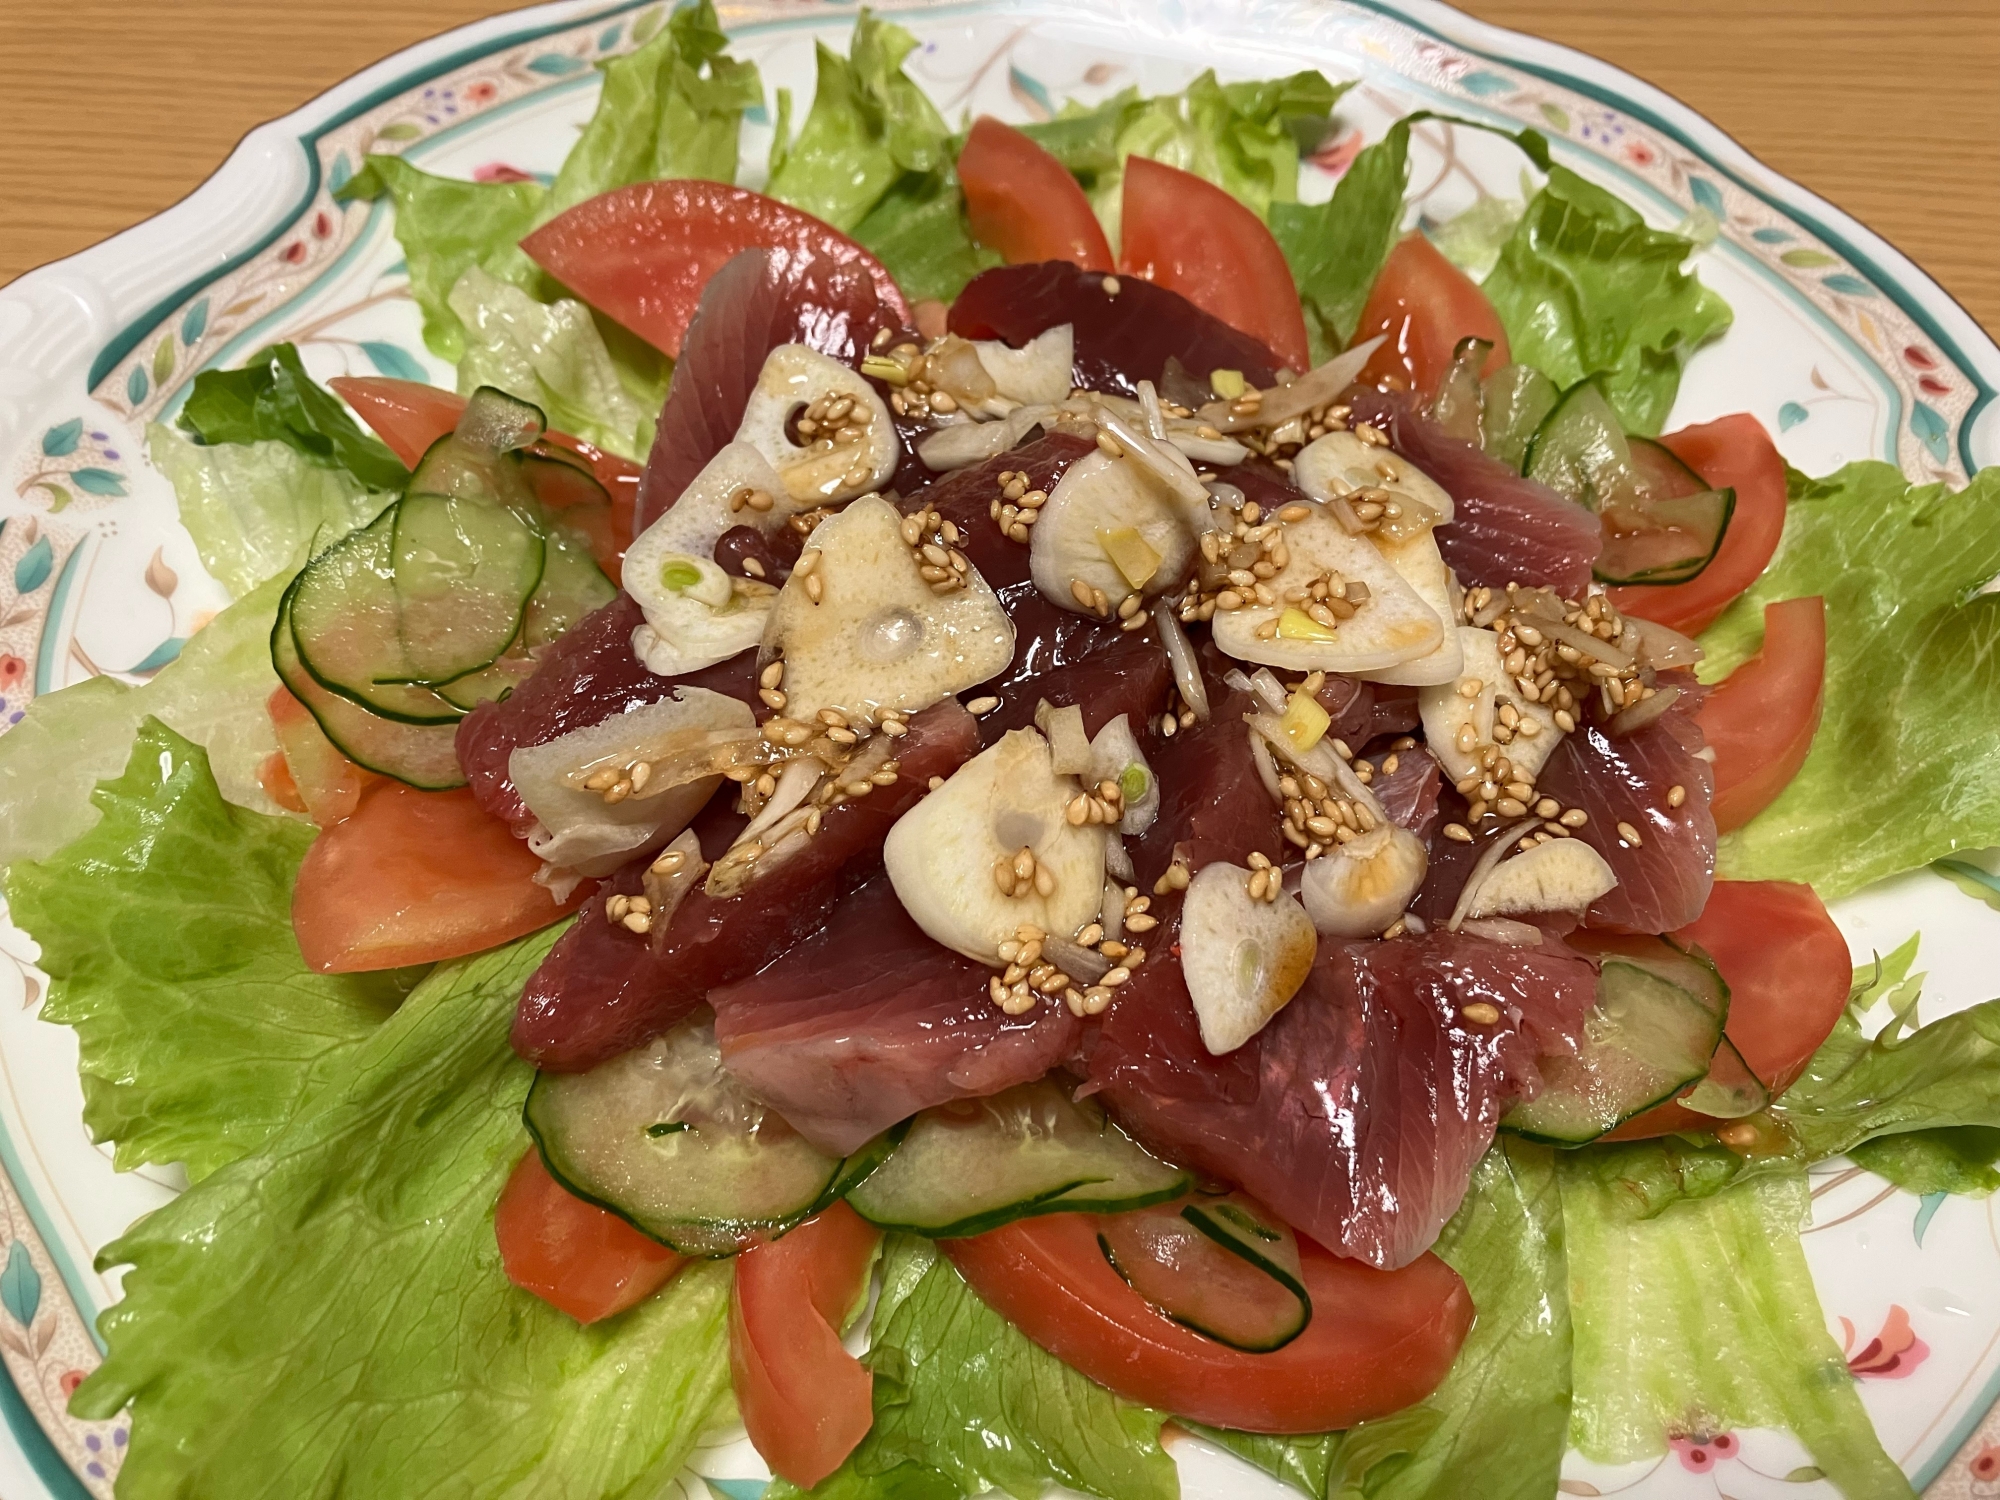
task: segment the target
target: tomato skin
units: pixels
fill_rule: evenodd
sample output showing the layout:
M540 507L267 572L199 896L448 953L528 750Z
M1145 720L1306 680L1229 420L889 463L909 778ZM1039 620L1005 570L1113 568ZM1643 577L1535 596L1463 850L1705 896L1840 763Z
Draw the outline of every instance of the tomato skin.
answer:
M1470 1296L1456 1273L1430 1253L1393 1273L1333 1255L1301 1236L1298 1243L1314 1313L1305 1331L1285 1347L1267 1354L1247 1354L1196 1334L1159 1313L1117 1275L1098 1246L1094 1219L1086 1215L1049 1215L1016 1222L972 1239L943 1242L940 1246L979 1296L1034 1342L1121 1396L1199 1421L1245 1431L1280 1434L1321 1432L1396 1411L1429 1395L1446 1373L1474 1319Z
M1766 638L1758 655L1743 663L1707 694L1697 717L1708 746L1714 750L1715 788L1712 807L1718 832L1741 827L1776 799L1797 773L1809 753L1823 710L1826 634L1823 598L1813 595L1765 607Z
M1693 636L1704 629L1765 570L1781 538L1787 502L1785 463L1762 424L1747 414L1735 414L1663 436L1659 441L1714 488L1734 488L1736 503L1727 532L1714 558L1699 575L1685 583L1661 586L1624 586L1609 590L1618 608Z
M363 419L406 466L413 467L436 439L454 430L466 404L466 397L422 383L385 377L340 376L327 382ZM642 467L583 440L552 429L544 434L543 442L582 457L611 500L611 535L607 549L592 540L599 564L616 581L618 560L631 541Z
M1725 1032L1756 1076L1776 1095L1789 1088L1830 1033L1845 1009L1853 977L1847 942L1810 886L1784 882L1717 881L1701 917L1674 937L1701 947L1714 961L1732 993ZM1719 1123L1670 1101L1624 1123L1609 1138L1615 1140L1641 1139L1681 1131L1707 1131Z
M1000 253L1010 265L1064 259L1082 268L1109 271L1116 265L1105 235L1081 187L1057 159L1028 136L990 116L981 116L972 128L957 165L972 237Z
M752 1444L776 1474L807 1490L838 1468L872 1426L872 1374L842 1347L839 1329L860 1293L882 1234L841 1201L774 1241L754 1246L737 1257L730 1307L730 1357L734 1392Z
M624 1311L653 1294L685 1264L685 1259L607 1210L574 1196L548 1172L538 1149L531 1147L513 1169L495 1207L495 1232L504 1269L510 1281L585 1325Z
M1227 192L1190 173L1137 155L1127 158L1123 183L1121 270L1175 291L1217 318L1265 343L1283 364L1300 373L1312 367L1304 318L1288 263L1263 222Z
M1421 232L1412 232L1395 244L1361 311L1352 343L1358 344L1378 335L1387 335L1386 343L1374 352L1360 378L1363 383L1412 390L1426 396L1434 395L1451 364L1454 349L1462 338L1477 337L1493 343L1482 373L1492 373L1511 362L1507 337L1498 315L1478 285L1444 256Z
M353 815L365 790L384 779L347 759L329 740L305 706L282 684L267 699L267 710L279 742L282 768L298 810L324 829Z
M316 838L302 863L293 895L292 919L301 952L310 967L322 973L360 972L433 962L479 952L548 925L581 902L588 883L560 905L533 878L541 863L502 823L483 812L467 788L427 792L385 778L362 795L353 814Z
M751 190L707 181L684 179L641 183L602 194L563 213L520 241L523 251L586 302L674 358L709 277L733 256L749 248L779 248L799 257L861 266L869 275L879 298L907 325L910 308L889 272L861 245L815 217Z

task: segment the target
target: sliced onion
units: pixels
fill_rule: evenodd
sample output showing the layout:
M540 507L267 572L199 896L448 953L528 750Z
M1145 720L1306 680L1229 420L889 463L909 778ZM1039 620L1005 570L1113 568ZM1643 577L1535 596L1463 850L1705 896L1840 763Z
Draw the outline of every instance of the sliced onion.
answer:
M1542 943L1542 932L1532 925L1507 918L1470 919L1462 923L1459 930L1468 935L1506 946L1536 947Z
M1626 624L1637 629L1646 663L1656 670L1669 670L1694 666L1704 658L1704 652L1698 643L1680 632L1642 617L1627 616Z
M1154 606L1153 614L1172 668L1177 689L1182 699L1199 720L1206 721L1210 715L1210 704L1196 654L1170 603L1163 597Z
M1616 644L1602 639L1560 620L1548 620L1538 616L1533 621L1535 628L1552 639L1569 646L1599 662L1604 663L1622 671L1633 666L1633 657Z
M1128 883L1136 879L1136 872L1129 852L1122 839L1114 834L1108 837L1105 847L1105 865L1107 874Z
M1607 732L1615 736L1623 736L1632 734L1656 721L1670 709L1683 691L1678 686L1655 689L1652 695L1617 712L1606 723Z
M1075 704L1056 708L1043 699L1038 705L1035 714L1035 723L1049 742L1052 768L1057 775L1081 775L1089 770L1092 758L1090 742L1084 728L1081 708Z
M1192 461L1219 467L1231 467L1245 462L1250 455L1247 448L1232 439L1208 439L1177 429L1166 434L1166 443Z
M1224 681L1232 690L1245 693L1254 693L1255 689L1250 678L1240 667L1232 666L1224 673Z
M1284 800L1275 763L1264 737L1254 727L1247 733L1254 764L1260 780L1276 805L1282 806Z
M763 809L743 829L737 841L757 837L799 806L821 781L827 769L815 757L804 756L787 761L778 779L775 790Z
M1306 751L1299 750L1286 732L1280 719L1270 713L1251 713L1244 716L1245 722L1268 743L1275 754L1337 790L1342 797L1362 805L1380 821L1389 821L1378 798L1324 739Z
M1068 939L1050 935L1043 940L1043 956L1075 980L1088 984L1094 984L1101 980L1111 967L1110 961L1094 949L1086 948Z
M1156 444L1128 420L1100 406L1093 414L1100 431L1115 439L1130 460L1159 480L1182 503L1185 519L1196 530L1207 528L1211 515L1208 492L1195 477L1190 461L1173 446Z
M1151 380L1141 380L1137 385L1138 397L1149 436L1157 442L1167 441L1168 436L1164 414L1159 397Z
M1228 403L1212 403L1201 414L1223 433L1276 427L1338 397L1355 380L1377 348L1386 340L1386 333L1358 344L1290 383L1266 389L1258 412L1240 417L1228 415Z
M941 472L971 467L995 457L1017 445L1035 425L1054 420L1056 408L1044 404L1018 407L1002 420L989 422L956 422L928 434L917 446L918 457L929 468Z
M1461 929L1481 887L1514 845L1514 832L1533 819L1522 819L1501 828L1470 873L1460 893L1451 916L1446 925L1447 931L1456 932Z

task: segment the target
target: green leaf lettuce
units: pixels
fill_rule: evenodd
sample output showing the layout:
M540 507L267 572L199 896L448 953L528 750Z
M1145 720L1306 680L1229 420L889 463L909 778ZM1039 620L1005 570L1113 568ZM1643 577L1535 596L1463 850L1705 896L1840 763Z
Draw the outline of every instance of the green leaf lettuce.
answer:
M344 470L369 491L401 490L409 473L384 444L361 429L342 402L307 376L294 345L277 343L253 354L240 369L199 373L177 420L179 426L207 444L252 444L271 441L289 446L311 464Z

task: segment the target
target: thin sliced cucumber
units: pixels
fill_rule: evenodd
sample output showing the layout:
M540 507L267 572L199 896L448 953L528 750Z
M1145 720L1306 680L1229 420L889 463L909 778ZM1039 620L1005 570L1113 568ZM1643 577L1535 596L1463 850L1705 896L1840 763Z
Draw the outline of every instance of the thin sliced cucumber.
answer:
M519 452L539 439L544 427L541 411L492 387L480 387L470 399L455 430L433 441L413 469L408 491L495 501L530 517L540 513Z
M546 417L539 407L493 386L479 386L471 396L456 426L456 434L470 446L493 454L526 449L541 439L546 429Z
M1705 1076L1678 1101L1696 1113L1719 1119L1741 1118L1764 1108L1772 1101L1769 1089L1755 1074L1734 1044L1725 1035L1720 1041Z
M371 770L423 789L445 789L465 784L466 779L456 755L454 726L413 725L381 717L324 687L305 668L297 652L290 612L293 591L288 590L280 605L270 644L276 674L313 716L329 740L344 756Z
M1729 992L1707 958L1656 938L1599 940L1601 965L1596 1004L1587 1018L1578 1055L1544 1062L1542 1092L1531 1101L1517 1104L1501 1122L1505 1130L1566 1146L1591 1141L1705 1076L1721 1039Z
M1601 510L1604 544L1593 566L1594 577L1608 585L1665 585L1685 582L1699 575L1712 561L1727 534L1735 505L1735 490L1727 488L1671 498L1609 503Z
M826 1203L846 1172L844 1159L821 1152L752 1097L723 1069L711 1019L697 1018L584 1074L539 1074L524 1105L524 1118L552 1174L579 1195L620 1215L642 1231L685 1254L715 1256L735 1253L760 1239L779 1235Z
M1655 501L1699 494L1713 487L1663 444L1648 438L1627 436L1627 445L1634 470L1647 496Z
M453 724L463 712L423 686L381 680L402 663L402 622L394 569L397 502L364 527L350 533L306 564L291 589L291 630L302 665L323 687L382 717L408 724Z
M1189 1175L1152 1157L1115 1126L1090 1101L1075 1102L1061 1085L1046 1079L987 1097L921 1112L898 1150L847 1197L861 1216L882 1227L940 1238L972 1236L1020 1218L1048 1212L1113 1212L1179 1197L1190 1188Z
M514 641L543 576L547 547L542 532L509 508L474 499L411 492L398 504L392 560L398 625L394 659L381 662L374 679L434 686L483 670L499 658Z
M1431 410L1432 420L1451 436L1476 445L1482 442L1483 410L1485 403L1480 373L1493 347L1492 341L1466 336L1455 346L1452 363L1442 380Z
M1302 1333L1313 1315L1293 1231L1244 1198L1233 1197L1165 1205L1101 1218L1098 1243L1110 1264L1140 1295L1173 1320L1229 1347L1262 1354L1282 1347Z
M1483 384L1481 441L1487 453L1517 471L1521 469L1533 436L1560 397L1560 389L1544 374L1530 366L1518 363L1509 365L1487 377Z
M618 590L597 566L586 539L567 525L565 516L551 516L546 529L546 561L539 586L529 601L521 631L521 644L531 651L554 642L588 615L614 599Z
M1640 493L1640 484L1623 428L1615 410L1594 380L1584 379L1564 392L1533 434L1524 459L1522 473L1595 512L1606 503L1633 498Z

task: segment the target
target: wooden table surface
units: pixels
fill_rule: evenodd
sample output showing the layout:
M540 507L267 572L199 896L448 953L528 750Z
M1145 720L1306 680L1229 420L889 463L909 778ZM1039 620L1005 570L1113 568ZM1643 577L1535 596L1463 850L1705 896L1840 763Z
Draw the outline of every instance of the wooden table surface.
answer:
M1674 6L1606 4L1604 0L1461 0L1477 16L1593 52L1687 100L1773 166L1857 215L1923 265L1990 330L2000 331L2000 0L1929 0L1923 7L1870 0L1679 0ZM20 1L11 10L0 58L0 281L80 249L173 203L207 176L251 125L286 112L367 63L436 32L506 7L484 0L115 0Z

